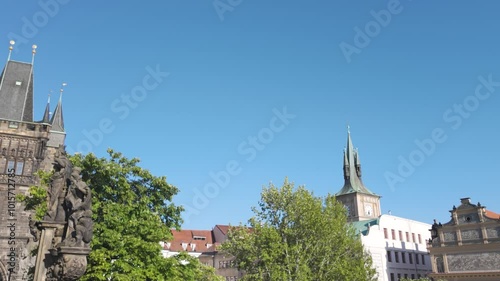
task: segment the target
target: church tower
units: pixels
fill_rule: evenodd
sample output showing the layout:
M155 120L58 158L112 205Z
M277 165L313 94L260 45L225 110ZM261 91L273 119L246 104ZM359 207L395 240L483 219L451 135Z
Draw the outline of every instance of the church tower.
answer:
M345 207L348 213L348 220L352 222L373 219L378 217L381 215L380 202L380 196L374 193L364 186L361 177L361 167L358 150L353 147L349 129L348 128L347 141L347 146L344 151L343 170L345 183L341 190L336 195L337 200L341 202Z
M29 230L29 214L15 198L19 194L25 194L30 186L39 184L37 178L34 174L39 170L51 171L55 152L60 145L64 145L65 132L62 117L62 104L60 99L52 118L50 118L49 104L41 121L34 121L33 115L34 81L33 68L36 51L36 44L32 50L33 55L31 63L14 61L10 59L15 42L11 40L7 62L0 76L0 201L0 263L0 281L7 280L25 280L28 267L35 261L30 259L30 254L33 238Z

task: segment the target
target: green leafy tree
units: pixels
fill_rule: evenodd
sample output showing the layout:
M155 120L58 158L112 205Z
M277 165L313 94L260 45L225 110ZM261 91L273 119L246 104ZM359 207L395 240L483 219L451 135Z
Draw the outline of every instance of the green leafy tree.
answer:
M47 192L47 187L50 181L52 173L41 170L39 170L36 174L40 181L40 186L30 186L27 194L19 194L15 197L18 201L23 202L26 210L34 210L34 213L32 217L33 220L42 220L47 211L47 206L46 202L48 193Z
M152 175L149 171L138 166L139 159L128 159L121 154L112 150L108 150L109 157L99 158L92 154L84 155L75 155L70 158L74 166L82 167L81 177L88 185L92 191L93 236L86 274L79 280L84 281L115 281L161 281L165 280L182 281L188 280L197 281L215 281L221 278L215 275L214 269L201 264L199 260L183 253L171 258L164 258L161 254L160 241L167 241L172 238L171 229L180 229L182 207L172 204L172 198L179 192L176 187L167 183L166 178ZM29 194L17 198L25 204L27 210L34 210L38 221L42 219L47 209L47 189L51 173L40 172L41 186L30 188Z
M162 257L160 253L161 249L159 242L171 239L171 228L180 229L182 207L176 206L172 203L172 198L179 191L176 187L167 183L166 178L154 176L148 171L138 166L139 159L127 159L120 153L108 149L109 158L98 158L91 153L85 156L76 155L71 158L74 165L82 168L82 179L92 188L92 203L94 226L94 234L91 246L92 250L89 256L89 262L86 274L79 280L121 280L218 280L213 271L203 265L196 259L183 255L167 259Z
M370 257L364 250L360 240L347 222L347 216L344 208L333 196L329 195L324 198L316 197L303 187L294 188L293 184L285 180L284 185L280 188L271 185L263 190L258 207L252 209L256 215L250 219L247 226L235 227L231 228L228 234L228 239L222 246L222 250L234 256L238 267L247 273L242 280L260 280L273 281L290 280L305 281L309 280L364 281L374 280L375 271L372 267L372 262Z

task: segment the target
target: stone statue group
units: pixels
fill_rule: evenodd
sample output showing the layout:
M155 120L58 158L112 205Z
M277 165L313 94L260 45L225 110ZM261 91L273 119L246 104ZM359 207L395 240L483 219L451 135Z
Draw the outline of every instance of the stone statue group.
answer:
M73 166L66 153L62 145L56 153L53 165L54 172L51 176L48 191L47 211L43 221L30 223L35 239L39 244L34 276L34 280L47 281L57 281L61 280L68 281L78 280L86 271L87 257L90 251L90 244L93 232L93 227L91 203L91 191L87 184L81 179L81 168Z
M82 247L88 245L92 237L92 228L91 191L85 182L80 178L81 168L77 167L73 167L64 150L60 149L56 155L54 163L54 173L51 178L49 192L49 199L48 210L44 220L58 222L67 221L67 226L63 236L63 240L61 245Z

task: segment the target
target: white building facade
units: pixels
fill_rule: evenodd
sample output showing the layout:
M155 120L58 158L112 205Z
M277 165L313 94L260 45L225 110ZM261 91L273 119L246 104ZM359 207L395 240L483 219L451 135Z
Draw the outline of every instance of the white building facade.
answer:
M391 215L384 215L372 220L353 222L353 225L360 235L363 244L366 250L370 252L374 266L377 271L379 281L396 281L402 278L407 278L416 279L427 276L431 271L431 264L429 255L426 248L428 239L430 239L430 234L429 230L432 225Z

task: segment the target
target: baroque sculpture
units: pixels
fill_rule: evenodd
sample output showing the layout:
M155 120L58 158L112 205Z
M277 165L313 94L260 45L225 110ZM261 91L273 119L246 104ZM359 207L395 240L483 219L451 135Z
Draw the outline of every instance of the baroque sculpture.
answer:
M85 273L93 230L91 203L91 191L87 184L81 179L81 169L73 166L67 156L63 146L60 146L55 156L54 163L54 172L51 177L48 189L48 208L44 220L35 224L38 229L34 234L35 238L40 240L35 271L35 280L57 281L62 280L69 281L78 279Z

